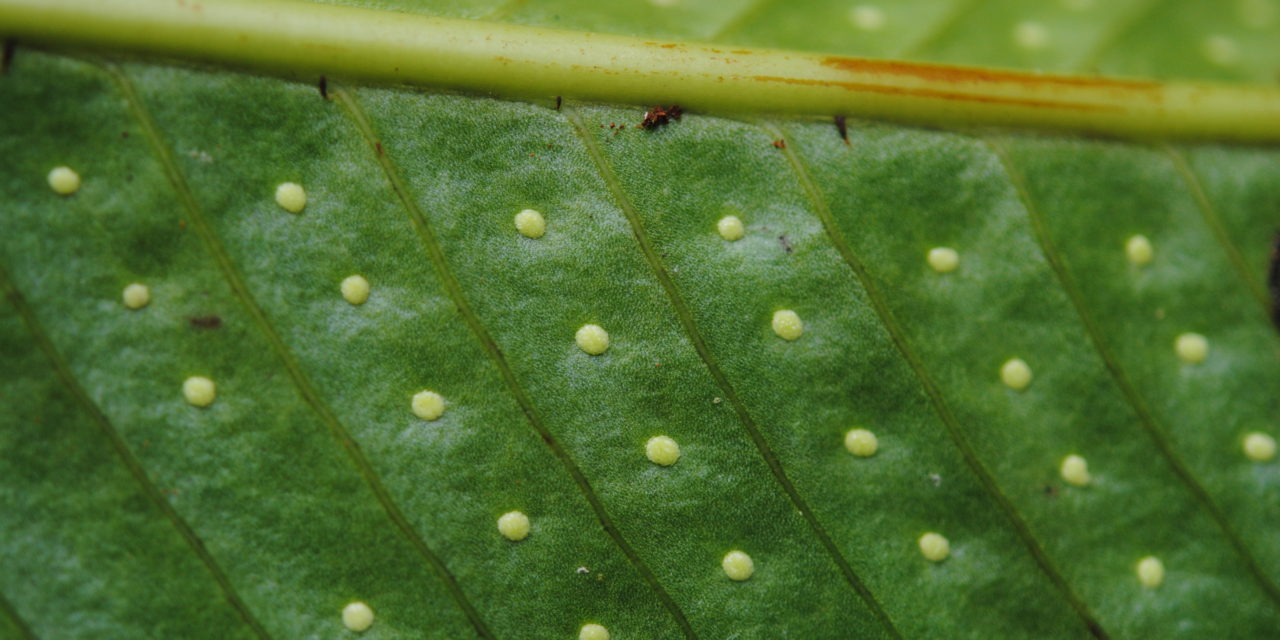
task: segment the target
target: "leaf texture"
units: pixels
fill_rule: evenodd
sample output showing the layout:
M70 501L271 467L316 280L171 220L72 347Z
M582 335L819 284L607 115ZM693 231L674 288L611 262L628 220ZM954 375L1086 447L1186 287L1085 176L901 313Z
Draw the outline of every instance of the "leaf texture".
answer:
M1280 201L1280 160L1272 147L1144 144L1000 131L942 131L849 120L846 141L831 123L697 113L647 132L635 107L494 98L330 82L327 88L242 73L20 47L0 83L0 282L9 301L0 312L0 377L0 636L19 638L347 638L340 611L357 599L376 613L366 638L573 638L588 621L605 625L613 638L1132 637L1269 637L1280 624L1280 470L1242 454L1245 433L1275 433L1280 367L1265 278ZM1275 82L1280 7L1269 1L1208 2L906 2L880 7L880 27L863 29L844 2L367 2L368 7L659 37L1105 74ZM182 382L194 374L215 380L218 399L202 410L183 401ZM1187 331L1207 336L1210 356L1201 364L1179 362L1173 341ZM609 351L591 357L574 344L574 331L590 322L609 331ZM665 468L645 459L645 441L659 434L679 442L681 459ZM875 431L880 449L869 459L849 455L841 441L854 426ZM502 538L495 520L512 509L529 514L533 531L519 543ZM411 396L426 388L445 397L444 416L428 422L411 413ZM55 165L75 167L84 181L74 196L55 195L45 177ZM749 581L729 581L719 563L728 550L748 552L756 566ZM526 207L543 212L548 230L538 240L519 235L511 218ZM1000 366L1016 356L1035 376L1021 393L1001 384ZM307 207L287 214L271 196L287 180L305 186ZM1057 471L1068 453L1086 457L1093 481L1073 487ZM1156 258L1141 268L1125 260L1125 241L1137 233L1150 239ZM933 564L916 547L927 530L947 537L951 556ZM1141 586L1134 565L1156 555L1168 572L1159 588ZM803 335L783 341L769 325L782 308L800 315ZM372 283L367 303L349 305L338 284L355 273ZM960 268L941 275L924 258L934 246L957 249ZM135 281L150 287L151 303L136 312L120 304L121 289ZM715 229L726 214L744 221L745 237L727 242Z

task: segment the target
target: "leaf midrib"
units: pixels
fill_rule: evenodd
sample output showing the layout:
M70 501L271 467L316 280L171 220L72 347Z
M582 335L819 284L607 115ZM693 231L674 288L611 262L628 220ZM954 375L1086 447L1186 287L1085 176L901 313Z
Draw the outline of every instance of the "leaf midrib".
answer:
M323 75L366 81L442 87L513 96L562 96L586 100L640 104L677 102L694 111L717 113L763 112L826 117L839 114L934 126L998 126L1082 132L1128 138L1213 139L1280 142L1280 87L1132 81L931 64L890 67L867 60L802 52L742 48L597 34L281 0L205 2L197 12L165 0L0 0L0 36L65 46L95 48L183 58L313 78Z

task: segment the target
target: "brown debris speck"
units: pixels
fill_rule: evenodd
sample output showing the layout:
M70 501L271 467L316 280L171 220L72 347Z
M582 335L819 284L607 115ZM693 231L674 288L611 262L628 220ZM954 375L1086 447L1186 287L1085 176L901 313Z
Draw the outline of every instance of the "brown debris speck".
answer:
M3 53L1 58L0 56L0 74L7 74L11 64L14 55L15 45L14 40L10 39L6 39L3 44Z
M793 252L793 248L789 240L785 234L778 236L779 243L785 251L785 252L789 254Z
M201 329L216 329L220 327L222 322L220 317L216 315L210 315L208 316L192 317L188 320L193 327Z
M842 115L837 115L834 119L837 129L842 139L846 145L850 145L848 137L846 116Z
M327 80L326 76L322 75L319 77L318 88L323 100L324 99L327 100L329 96L327 90Z
M679 120L683 114L682 108L678 105L671 105L668 107L656 106L646 111L642 120L638 127L642 129L651 130L667 124L672 120Z
M1268 276L1268 287L1271 299L1272 313L1272 318L1275 325L1280 329L1280 231L1278 231L1274 237L1272 243L1272 250L1270 260Z
M786 149L786 144L785 140L781 139L777 139L772 141L771 145L778 149Z

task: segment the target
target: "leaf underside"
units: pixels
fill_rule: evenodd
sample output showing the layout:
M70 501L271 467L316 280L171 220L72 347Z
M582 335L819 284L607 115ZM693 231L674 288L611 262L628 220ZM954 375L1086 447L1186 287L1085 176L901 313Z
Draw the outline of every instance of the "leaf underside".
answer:
M0 281L9 299L0 317L0 636L20 638L297 638L350 636L339 613L353 599L369 603L377 619L364 638L573 638L585 622L605 624L614 638L1111 637L1268 637L1280 626L1280 466L1249 461L1240 450L1246 432L1275 433L1280 351L1264 291L1271 236L1280 218L1280 154L1270 147L1145 145L1005 132L958 133L849 121L847 143L832 124L694 115L646 132L634 107L517 102L416 90L329 85L327 100L311 85L219 71L19 49L0 85ZM859 33L844 2L459 2L367 3L375 7L594 30L870 55L1127 75L1273 82L1280 63L1280 6L1273 2L1132 1L1040 3L915 0L884 7L884 28ZM186 404L180 386L192 374L216 380L218 399L204 410ZM651 465L643 446L655 434L676 439L683 455L673 467ZM518 544L502 538L494 521L511 509L530 515L533 532ZM424 388L446 398L445 415L430 423L413 416L409 399ZM876 432L880 450L870 459L848 455L842 437L858 425ZM1206 362L1181 364L1172 344L1185 331L1208 337ZM44 177L57 164L76 168L84 184L69 198L51 192ZM1027 361L1035 378L1022 393L1001 384L999 367L1013 356ZM1062 482L1057 465L1071 453L1087 458L1093 481L1083 489ZM744 583L726 579L719 559L735 548L752 556L756 573ZM300 215L283 212L272 193L285 180L304 185L309 201ZM527 207L545 214L548 233L535 241L517 234L511 217ZM587 322L609 331L609 351L589 357L572 337ZM922 557L915 540L927 530L945 535L952 554L936 565ZM1150 239L1156 258L1143 268L1125 260L1124 241L1138 233ZM805 333L785 342L769 326L777 309L797 311ZM1027 20L1047 29L1050 45L1029 51L1009 35ZM372 284L366 304L348 305L337 284L357 272ZM1143 588L1133 567L1151 554L1168 570L1159 588ZM940 245L960 252L955 273L935 274L923 257ZM151 304L131 312L119 300L130 282L149 285ZM747 235L729 243L714 228L725 214L742 218ZM1214 60L1204 40L1217 35L1236 47L1233 61Z

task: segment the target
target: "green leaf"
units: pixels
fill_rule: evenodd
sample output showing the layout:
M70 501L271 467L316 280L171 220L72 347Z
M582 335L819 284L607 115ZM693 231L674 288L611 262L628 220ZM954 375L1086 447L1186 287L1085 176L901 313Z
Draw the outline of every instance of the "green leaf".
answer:
M307 80L68 50L97 24L51 25L33 48L20 38L0 86L0 282L9 300L0 313L0 637L350 637L341 610L359 600L375 612L365 638L573 638L587 622L607 626L611 638L1114 637L1269 637L1280 624L1280 469L1244 455L1246 433L1276 434L1279 351L1266 278L1280 196L1274 90L1280 7L1267 0L1220 5L1192 0L1036 3L915 0L883 7L875 30L839 2L385 2L366 7L657 38L1128 76L1259 83L1203 91L1251 100L1237 112L1225 98L1214 115L1241 144L1188 143L1174 120L1150 122L1142 143L1015 131L925 129L850 117L845 141L832 123L732 108L738 93L649 131L627 92L602 102L507 99L328 78L324 96ZM203 409L184 401L183 381L198 374L216 382L217 398ZM671 467L649 462L644 447L657 434L675 439L682 455ZM1188 331L1208 338L1207 360L1182 363L1173 342ZM444 415L428 422L412 412L412 396L425 389L444 396ZM573 336L586 323L608 331L608 351L587 355ZM855 426L876 433L875 456L851 456L842 441ZM507 541L495 523L513 509L531 518L528 538ZM307 206L291 215L273 197L283 181L304 186ZM1000 367L1016 357L1034 374L1025 391L1003 385ZM74 195L55 194L46 175L65 164L83 179ZM1058 468L1069 453L1089 461L1089 485L1066 483ZM720 561L732 549L751 555L754 574L730 581ZM543 213L546 235L525 238L512 222L523 208ZM775 311L796 311L804 333L785 341L770 326ZM916 542L927 531L947 537L949 557L928 561ZM1139 233L1155 248L1150 265L1131 265L1124 244ZM958 250L959 269L938 274L925 258L937 246ZM371 284L367 302L348 304L339 283L357 273ZM1163 584L1144 587L1135 568L1148 555L1163 562ZM130 282L149 286L150 304L131 311L120 296ZM715 230L725 215L741 218L746 235L730 242ZM706 59L673 60L676 88ZM14 17L41 4L4 0L0 15ZM502 92L538 78L514 77L491 83Z

